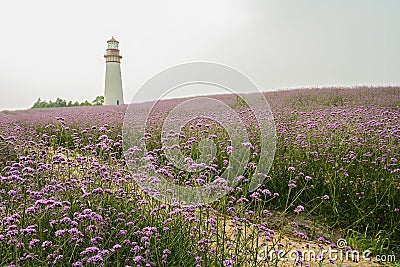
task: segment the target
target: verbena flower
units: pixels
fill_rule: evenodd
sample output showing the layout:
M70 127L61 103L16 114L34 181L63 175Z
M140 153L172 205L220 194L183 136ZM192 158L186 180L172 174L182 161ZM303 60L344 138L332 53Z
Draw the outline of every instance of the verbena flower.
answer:
M302 205L298 205L294 210L295 213L299 214L299 213L304 211L305 209Z

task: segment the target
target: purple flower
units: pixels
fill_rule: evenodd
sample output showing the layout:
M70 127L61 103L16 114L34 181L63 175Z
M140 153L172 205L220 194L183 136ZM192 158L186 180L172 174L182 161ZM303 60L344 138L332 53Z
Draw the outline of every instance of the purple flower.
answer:
M29 226L27 228L23 229L20 230L22 236L32 235L36 233L37 232L36 229L37 226L36 225L33 225Z
M29 247L32 248L36 246L40 241L41 240L36 239L32 239L29 243Z
M60 230L58 230L55 232L55 236L58 237L63 237L65 234L66 230L64 229Z
M295 213L299 214L299 213L304 211L305 209L302 205L298 205L294 210Z
M243 144L242 142L242 145L251 149L254 149L254 145L253 147L252 143L248 142L244 142Z
M71 265L74 267L83 267L84 266L82 262L78 261L74 263Z
M127 234L127 230L120 230L119 233L119 235L126 235Z
M9 190L8 195L12 197L14 197L16 195L16 191L14 190Z
M250 197L256 200L258 200L260 196L261 195L257 192L255 192L251 194Z
M234 260L225 260L224 259L223 264L225 267L234 266L235 262Z
M35 213L36 210L35 207L28 207L25 211L25 213L30 215Z
M136 264L138 262L143 260L145 259L141 256L135 256L133 260Z
M205 222L208 224L216 225L217 219L216 221L216 217L213 217L209 219Z
M87 259L88 264L89 263L93 263L94 264L103 262L103 260L102 256L98 255L94 255L96 256L93 256Z
M97 189L93 189L92 192L92 193L96 193L101 194L105 191L101 188L95 188Z
M122 246L118 244L117 244L113 246L113 249L120 249Z
M273 194L269 191L271 190L265 189L261 191L263 192L262 193L265 195L271 195Z
M46 248L52 245L52 242L50 241L44 241L41 246L42 248Z
M82 256L84 256L88 254L94 253L98 253L100 250L99 248L95 247L87 247L87 248L79 254Z

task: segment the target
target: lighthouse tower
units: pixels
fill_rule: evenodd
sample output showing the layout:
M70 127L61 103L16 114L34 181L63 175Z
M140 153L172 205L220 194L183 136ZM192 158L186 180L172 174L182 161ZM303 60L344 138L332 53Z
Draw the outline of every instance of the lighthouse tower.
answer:
M119 105L124 104L121 75L120 60L123 57L120 55L120 51L118 47L119 42L113 37L107 41L108 46L105 53L104 57L106 60L105 89L104 87L104 105Z

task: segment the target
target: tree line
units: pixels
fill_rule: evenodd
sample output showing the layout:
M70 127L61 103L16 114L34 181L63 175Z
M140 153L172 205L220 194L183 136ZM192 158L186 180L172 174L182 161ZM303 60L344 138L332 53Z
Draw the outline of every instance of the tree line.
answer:
M44 108L63 107L84 106L96 106L103 105L104 101L104 96L97 96L91 103L87 100L83 101L85 102L81 102L75 101L76 102L68 101L68 102L64 99L58 98L54 101L50 100L50 101L43 100L42 101L40 97L33 105L32 108Z

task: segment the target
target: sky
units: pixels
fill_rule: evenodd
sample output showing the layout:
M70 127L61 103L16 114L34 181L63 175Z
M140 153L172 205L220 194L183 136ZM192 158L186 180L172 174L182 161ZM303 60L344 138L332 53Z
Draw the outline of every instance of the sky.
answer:
M228 65L238 70L253 80L262 91L304 87L375 85L400 85L400 0L337 0L333 1L311 0L208 0L196 1L188 0L150 1L46 0L16 0L3 2L0 12L0 110L30 108L37 99L54 100L58 97L75 101L92 100L104 90L106 41L113 36L120 41L120 48L123 56L121 65L125 102L130 102L135 93L146 80L169 67L191 61L210 61Z

